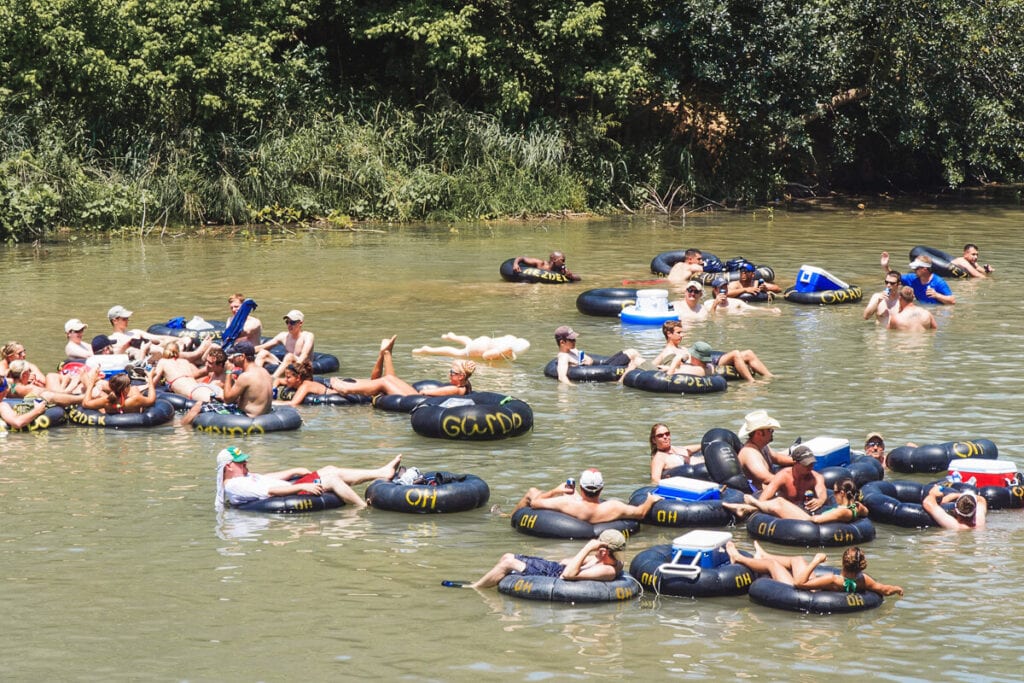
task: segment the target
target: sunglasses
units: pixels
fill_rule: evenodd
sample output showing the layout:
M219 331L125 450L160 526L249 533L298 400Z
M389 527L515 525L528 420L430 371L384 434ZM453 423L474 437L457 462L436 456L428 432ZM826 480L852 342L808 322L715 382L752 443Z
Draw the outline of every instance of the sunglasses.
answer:
M463 376L466 374L465 373L453 370L450 370L449 373L450 376Z
M868 442L865 446L865 448L884 448L884 444L881 442L875 441L871 441L873 442Z
M694 288L689 288L686 290L688 294L695 294L699 295L700 294L702 290L701 290Z
M285 322L287 326L291 326L299 324L299 323L303 321L291 320L286 320Z
M898 281L893 281L885 280L885 284L888 285L897 285L898 283Z
M662 433L656 433L655 436L656 438L669 437L671 434L671 432L664 432Z

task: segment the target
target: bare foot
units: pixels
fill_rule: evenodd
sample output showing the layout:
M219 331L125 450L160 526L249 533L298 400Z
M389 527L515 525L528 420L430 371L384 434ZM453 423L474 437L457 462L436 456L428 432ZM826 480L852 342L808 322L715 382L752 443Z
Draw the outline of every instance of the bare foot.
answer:
M398 335L394 335L389 338L382 340L381 346L380 348L381 352L391 352L395 344Z
M753 543L755 550L754 558L758 559L763 559L766 555L766 554L760 544L755 540Z
M737 549L735 543L732 541L728 541L725 546L726 551L731 561L735 563L740 554Z
M813 563L820 564L827 561L827 555L823 553L817 553L814 557L812 561Z
M729 503L722 503L723 508L733 513L733 514L737 519L742 520L757 510L755 506L745 504Z
M441 339L447 341L455 341L457 337L454 332L449 332L441 336Z
M752 506L756 506L753 501L758 500L750 494L744 494L743 498L745 503Z
M382 474L380 478L387 480L391 480L395 475L397 470L400 465L403 454L399 454L391 461L388 464L381 468Z

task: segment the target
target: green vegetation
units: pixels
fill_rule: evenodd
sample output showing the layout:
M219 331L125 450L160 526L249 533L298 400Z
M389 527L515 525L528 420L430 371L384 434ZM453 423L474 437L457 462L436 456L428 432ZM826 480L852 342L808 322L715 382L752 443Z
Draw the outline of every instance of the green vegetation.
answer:
M665 196L680 204L700 195L724 202L762 202L786 192L932 189L981 182L1015 182L1024 178L1024 6L1017 0L880 3L875 0L691 0L655 2L375 0L164 0L0 0L0 239L34 239L62 224L85 229L209 222L288 222L313 218L397 220L468 218L663 205Z

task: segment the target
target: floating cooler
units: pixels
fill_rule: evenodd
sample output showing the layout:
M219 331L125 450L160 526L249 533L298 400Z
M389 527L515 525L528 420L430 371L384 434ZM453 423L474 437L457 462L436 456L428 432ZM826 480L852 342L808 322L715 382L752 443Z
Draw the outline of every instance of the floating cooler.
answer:
M830 437L817 437L801 444L809 447L817 459L814 469L817 471L827 467L849 466L851 458L850 440Z
M824 270L815 266L803 265L798 271L794 288L797 292L806 293L834 290L845 290L851 286Z
M98 354L85 359L85 365L89 368L96 368L100 369L106 379L108 379L124 371L130 360L128 354Z
M640 314L655 314L668 312L668 291L663 289L652 289L650 290L638 290L636 296L635 311Z
M719 500L721 496L718 485L714 483L687 477L678 476L664 479L660 481L654 493L665 498L690 501Z
M1008 486L1016 484L1017 468L1014 463L1004 461L972 458L952 460L949 464L948 474L959 473L963 482L968 483L971 479L975 479L974 486L978 488L989 486Z
M730 532L699 530L694 530L675 538L672 543L673 551L673 564L696 566L707 569L713 568L729 563L729 558L724 545L733 538Z

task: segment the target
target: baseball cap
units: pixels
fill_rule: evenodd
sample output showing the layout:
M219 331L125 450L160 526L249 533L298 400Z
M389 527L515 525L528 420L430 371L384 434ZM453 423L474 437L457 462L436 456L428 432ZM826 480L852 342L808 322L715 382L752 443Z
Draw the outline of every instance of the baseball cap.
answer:
M68 333L72 331L83 330L89 326L80 320L76 318L68 320L64 325L65 332Z
M880 433L876 432L871 432L866 436L865 441L865 445L872 441L876 440L880 442L884 445L884 438Z
M110 346L114 345L114 341L107 336L102 334L94 337L91 342L91 347L94 354L96 354Z
M217 464L219 468L231 462L240 462L247 461L250 455L243 453L238 447L233 446L222 449L217 456Z
M574 340L578 338L578 334L571 327L562 325L556 328L554 335L556 340L568 339L569 340Z
M608 547L609 550L616 552L624 550L626 546L626 538L619 530L613 529L607 529L602 531L598 538L600 543Z
M692 280L687 282L686 286L686 290L695 289L698 291L703 291L704 287L700 281Z
M304 320L304 315L301 311L297 309L293 309L284 316L284 320L288 321L287 320L303 322Z
M255 358L255 349L251 342L243 340L235 343L231 348L229 353L229 357L233 356L242 355L251 360Z
M816 457L812 450L807 445L800 445L793 449L791 456L794 461L801 464L812 468L816 462Z
M124 307L119 305L116 305L109 309L107 314L108 320L112 320L116 318L129 318L134 314Z
M603 487L603 477L599 470L591 468L582 472L579 481L580 488L590 492L600 491Z

